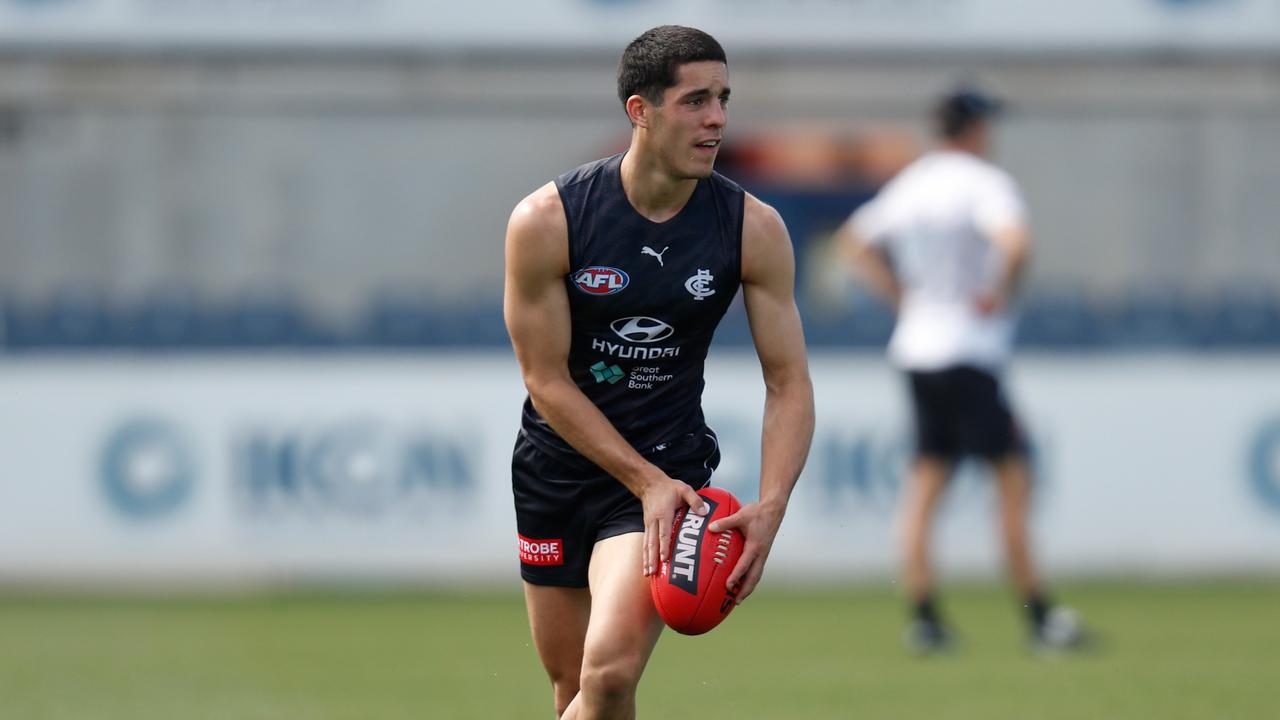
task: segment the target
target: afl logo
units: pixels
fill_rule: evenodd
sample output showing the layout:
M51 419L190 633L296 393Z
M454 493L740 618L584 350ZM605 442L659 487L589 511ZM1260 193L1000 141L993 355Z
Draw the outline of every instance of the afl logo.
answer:
M592 266L576 271L573 275L573 282L581 291L594 295L610 295L621 291L629 284L629 276L621 270L615 268L603 266Z
M639 316L616 319L610 326L617 335L627 341L639 343L651 343L666 339L674 333L674 328L662 321L654 318Z

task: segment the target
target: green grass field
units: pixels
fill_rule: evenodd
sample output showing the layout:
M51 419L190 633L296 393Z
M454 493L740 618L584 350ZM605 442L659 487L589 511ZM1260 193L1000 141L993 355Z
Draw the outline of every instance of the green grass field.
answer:
M1022 647L1020 618L1003 588L981 584L950 589L944 606L964 637L964 648L954 656L926 659L909 658L900 647L903 608L888 586L790 593L762 591L712 634L697 638L664 635L641 687L641 718L920 718L930 720L1019 718L1272 718L1280 716L1280 581L1208 581L1196 583L1078 583L1058 590L1105 636L1105 648L1091 656L1033 658ZM51 718L144 720L233 719L550 718L550 692L529 640L522 602L516 594L439 592L407 594L303 594L206 600L69 599L18 595L0 596L0 718L28 720Z

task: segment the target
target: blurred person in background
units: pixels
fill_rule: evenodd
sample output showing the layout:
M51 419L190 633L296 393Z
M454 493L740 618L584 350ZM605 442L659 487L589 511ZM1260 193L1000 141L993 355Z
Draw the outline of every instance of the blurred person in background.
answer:
M756 587L807 453L813 426L813 403L801 323L794 299L794 257L786 229L778 213L712 170L725 125L729 90L725 52L711 36L692 28L665 26L646 31L625 49L618 71L618 93L633 129L629 151L571 170L519 202L511 217L506 240L505 318L528 393L513 459L513 484L526 602L535 646L552 682L556 714L564 718L633 718L638 681L663 627L650 598L649 578L667 557L673 515L684 504L705 515L707 507L695 490L707 485L720 457L716 437L705 423L701 406L704 362L713 333L741 284L766 388L760 499L708 528L715 533L738 527L747 538L743 556L726 581L741 603Z
M1013 584L1023 599L1031 643L1040 649L1077 647L1084 637L1074 612L1051 603L1038 577L1030 549L1028 526L1030 468L1024 436L1003 392L1001 374L1010 357L1014 318L1011 306L1028 260L1031 246L1023 199L1014 178L988 161L992 121L1001 110L1001 101L973 89L959 89L939 99L933 117L939 145L903 169L870 201L856 210L838 232L838 242L856 270L894 309L898 318L887 350L891 360L907 377L914 415L915 453L899 516L906 589L912 609L906 640L912 650L923 653L947 649L954 636L939 612L930 553L931 528L939 500L959 461L974 456L989 465L995 476L1004 547Z

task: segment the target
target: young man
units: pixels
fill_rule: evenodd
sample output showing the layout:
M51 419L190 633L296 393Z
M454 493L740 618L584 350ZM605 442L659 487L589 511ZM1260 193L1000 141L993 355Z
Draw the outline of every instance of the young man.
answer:
M672 515L685 503L704 515L707 508L695 491L706 485L720 458L714 433L705 425L701 407L704 360L715 328L741 285L766 388L760 499L710 527L713 533L736 527L746 535L745 553L727 581L741 603L756 587L810 444L814 408L800 320L793 298L794 262L789 237L778 213L711 170L725 126L729 88L725 54L713 37L689 27L663 26L647 31L625 48L618 71L618 93L634 131L628 152L576 168L524 198L511 215L506 241L505 317L528 392L513 461L513 482L526 601L535 645L552 683L557 715L566 719L634 717L637 683L663 626L652 604L647 584L668 552Z
M1030 553L1027 527L1029 469L1023 437L1001 390L1000 374L1010 355L1013 321L1010 305L1029 255L1030 242L1021 195L1011 176L985 160L989 147L990 119L1000 108L999 102L978 92L960 91L943 98L934 112L940 147L915 161L884 187L877 197L857 210L840 231L840 241L869 283L897 310L898 318L889 346L890 359L906 373L915 416L916 458L905 492L900 523L905 553L905 586L914 610L906 642L917 652L944 649L952 637L936 609L929 555L930 528L937 502L959 460L969 455L981 458L993 469L997 484L1005 550L1013 582L1024 599L1031 637L1038 646L1060 647L1077 645L1083 636L1072 612L1050 606L1037 578Z

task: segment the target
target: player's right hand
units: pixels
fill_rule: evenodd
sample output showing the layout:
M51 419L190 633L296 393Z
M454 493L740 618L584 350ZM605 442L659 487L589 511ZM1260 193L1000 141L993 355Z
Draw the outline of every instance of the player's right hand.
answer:
M642 558L644 575L648 576L659 572L660 563L667 560L669 551L671 530L675 514L680 507L686 505L699 515L706 515L709 508L693 488L682 482L663 475L647 484L640 496L644 514L644 536Z
M975 298L974 305L978 312L983 316L992 316L1002 311L1006 303L1005 299L1001 294L992 292L981 294Z

